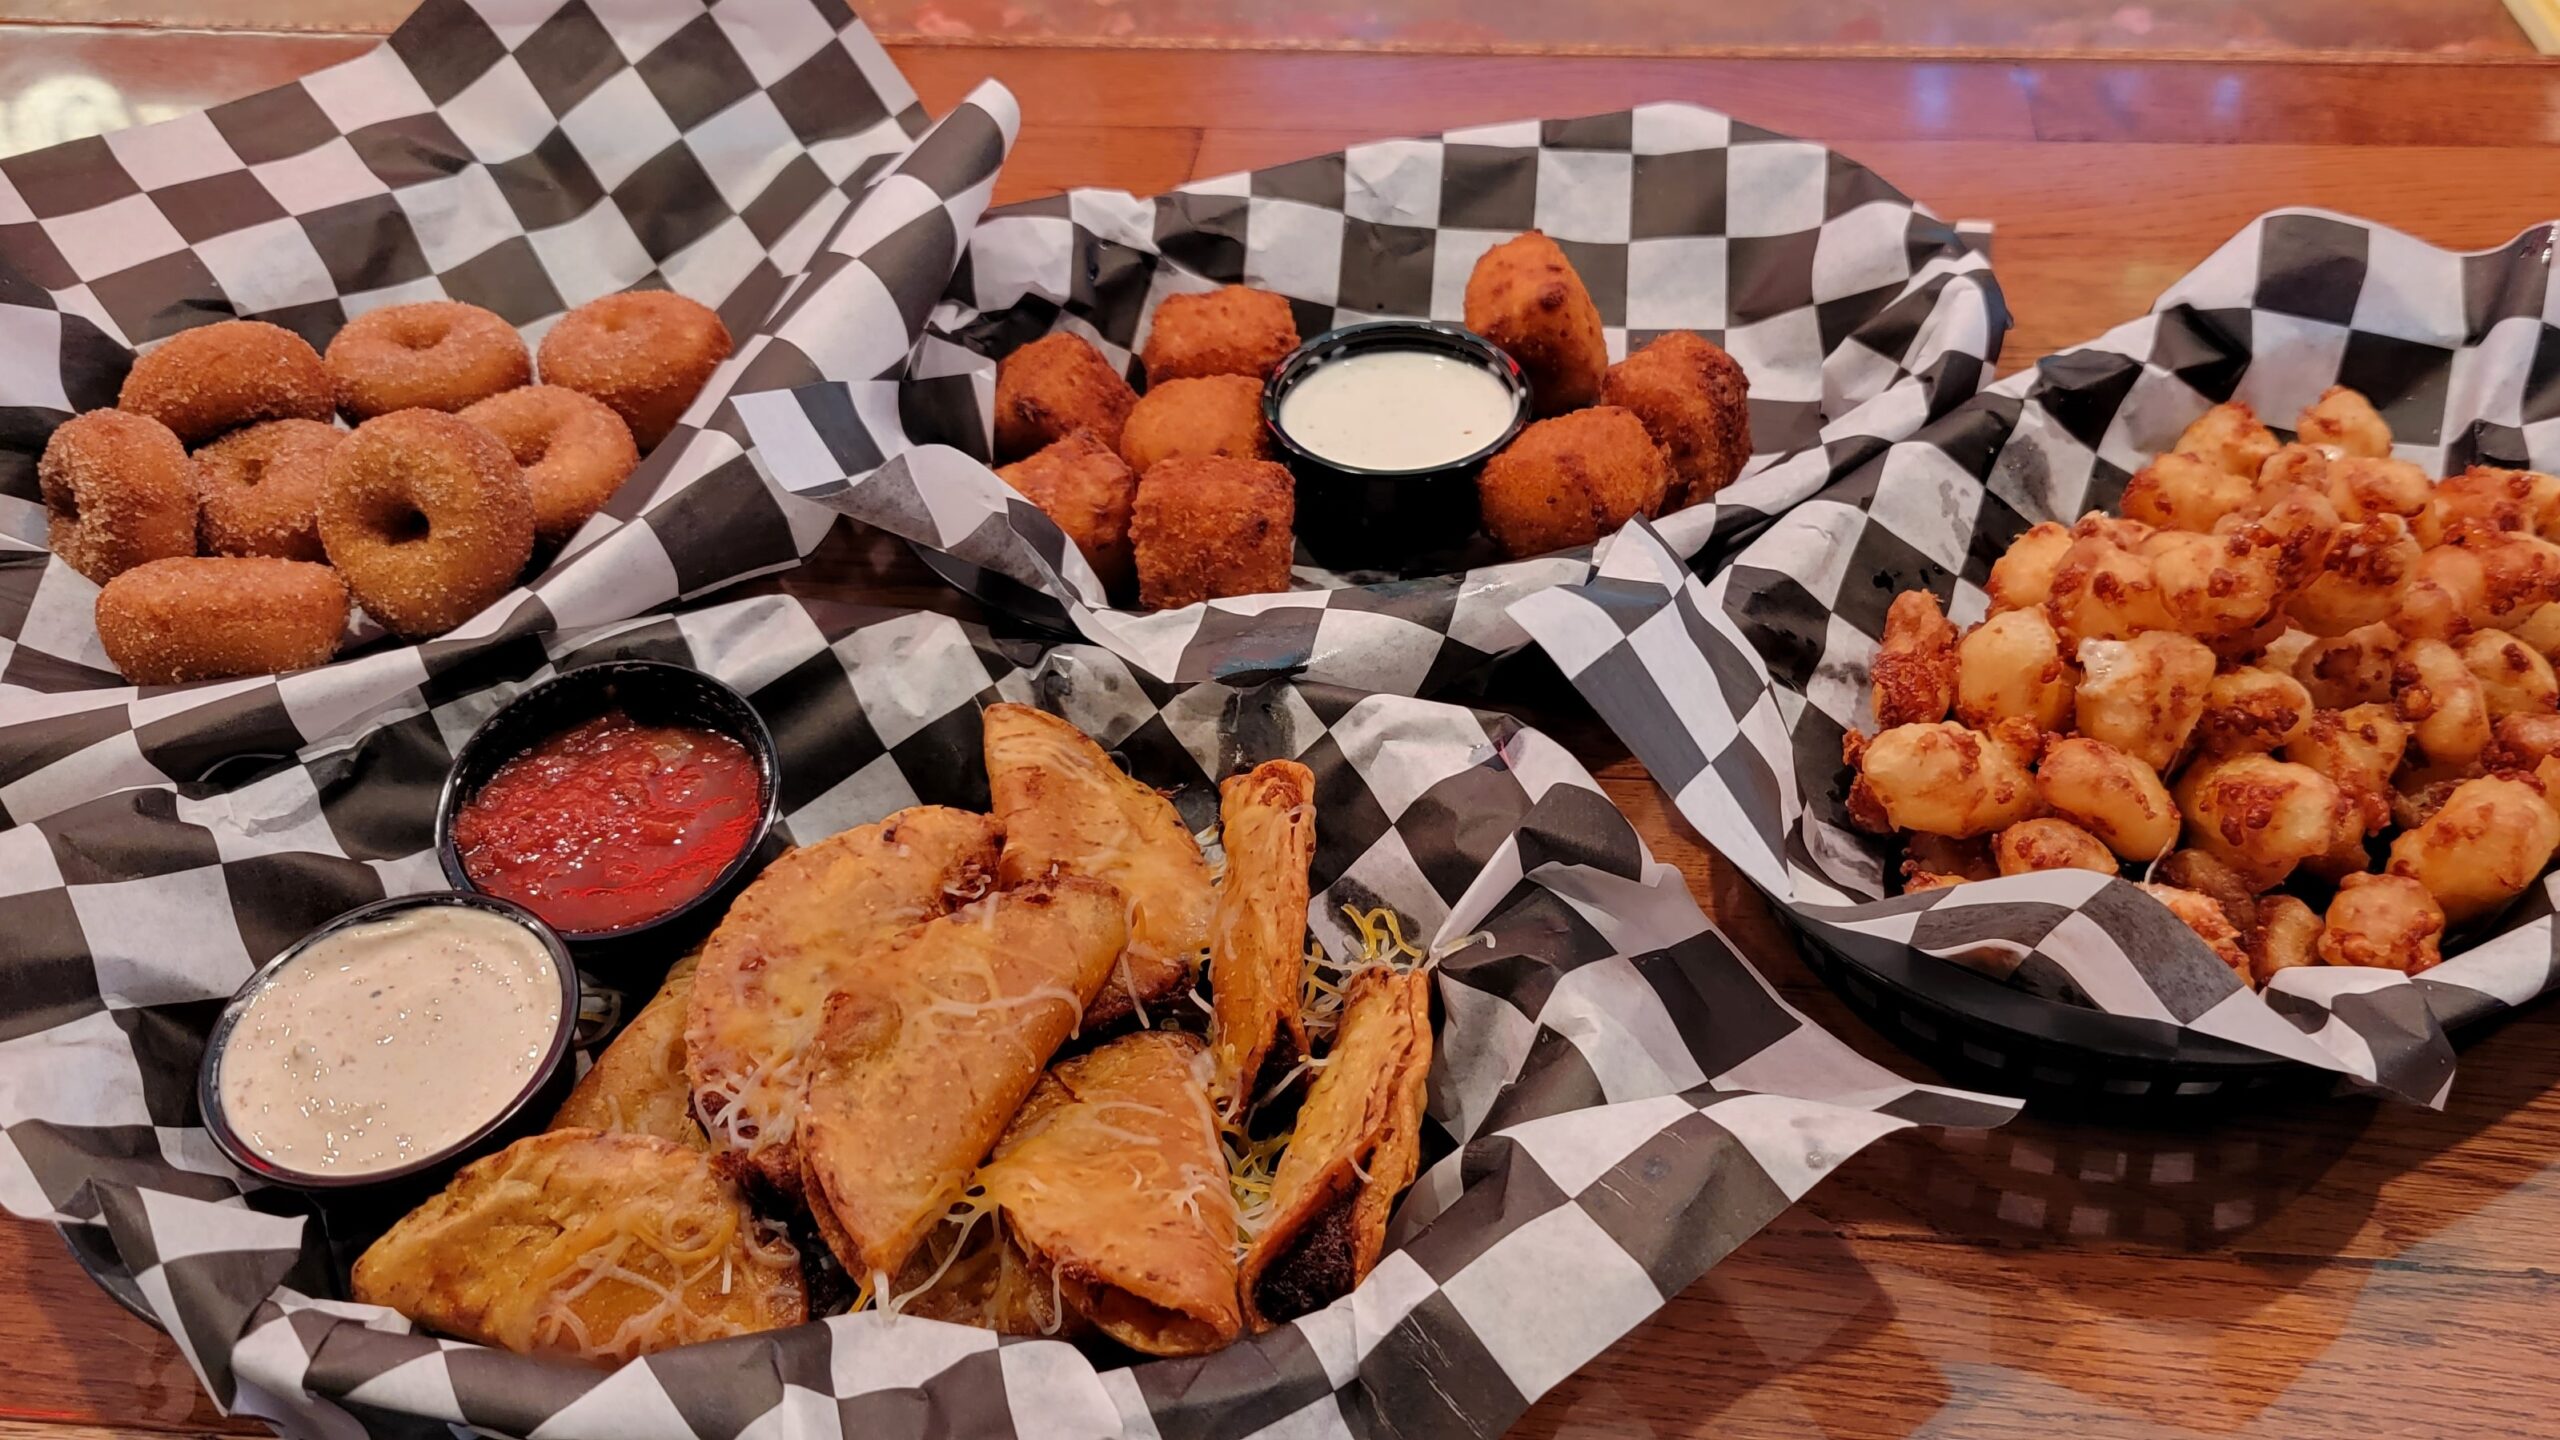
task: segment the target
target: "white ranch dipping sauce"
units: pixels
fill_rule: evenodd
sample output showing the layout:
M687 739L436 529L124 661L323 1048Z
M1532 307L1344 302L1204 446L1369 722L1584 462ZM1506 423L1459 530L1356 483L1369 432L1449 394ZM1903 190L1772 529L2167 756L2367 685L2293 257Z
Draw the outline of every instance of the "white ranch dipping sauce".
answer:
M294 958L255 995L229 1035L219 1061L219 1094L226 1117L249 1150L279 1165L307 1175L357 1176L395 1169L459 1143L511 1103L539 1068L559 1025L561 988L551 956L539 937L508 918L468 906L432 903L327 935Z
M1352 353L1322 363L1303 374L1281 399L1278 418L1281 428L1302 447L1328 462L1362 469L1394 471L1434 469L1468 457L1499 437L1512 420L1518 403L1510 389L1490 371L1457 357L1426 349L1380 349Z

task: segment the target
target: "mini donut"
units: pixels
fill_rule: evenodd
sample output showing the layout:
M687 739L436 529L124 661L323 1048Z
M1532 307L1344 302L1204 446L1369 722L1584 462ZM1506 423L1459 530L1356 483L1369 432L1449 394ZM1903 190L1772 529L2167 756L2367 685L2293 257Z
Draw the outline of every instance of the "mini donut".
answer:
M354 317L331 341L324 356L337 407L356 423L396 410L413 407L456 412L485 398L528 383L532 375L529 351L512 325L489 309L446 299L389 306Z
M627 425L612 409L591 397L561 386L523 387L485 399L460 412L460 418L489 432L508 448L522 472L533 502L536 540L545 545L563 544L612 497L638 464L638 451Z
M576 390L603 402L623 418L641 450L653 448L669 432L733 346L729 334L716 312L698 302L666 291L633 291L605 296L569 311L545 334L537 354L541 382Z
M269 422L238 431L198 450L191 461L196 492L202 505L199 534L202 549L212 555L269 557L316 562L326 558L317 531L317 507L326 482L326 459L344 437L341 431L316 421L295 419Z
M319 355L299 336L274 324L232 319L181 331L136 358L119 394L118 407L161 421L187 446L198 445L234 428L270 420L294 418L327 421L335 414L329 377Z
M534 520L529 488L504 444L477 426L440 411L406 410L375 418L354 430L331 454L318 519L323 548L364 610L394 633L413 640L442 633L484 608L512 587L532 552Z
M167 427L152 419L115 410L96 410L76 417L55 428L38 463L39 490L47 511L50 548L77 572L101 584L133 566L166 557L192 555L196 548L196 500L183 447Z
M266 557L186 557L155 560L122 573L104 587L96 602L95 619L103 646L124 677L135 685L168 685L301 669L325 663L334 655L348 618L348 592L338 575L325 565Z

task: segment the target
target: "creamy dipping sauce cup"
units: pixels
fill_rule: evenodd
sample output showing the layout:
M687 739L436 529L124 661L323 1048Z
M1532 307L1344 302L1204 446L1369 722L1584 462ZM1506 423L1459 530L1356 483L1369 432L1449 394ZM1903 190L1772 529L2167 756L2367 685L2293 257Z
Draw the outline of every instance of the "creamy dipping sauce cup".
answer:
M1422 573L1457 568L1479 525L1476 478L1484 462L1512 439L1527 419L1528 386L1517 365L1490 340L1443 322L1383 320L1342 327L1311 339L1277 365L1266 382L1262 404L1266 427L1296 480L1296 536L1313 559L1332 568Z
M274 1184L306 1190L433 1186L467 1162L541 1128L568 1093L581 994L579 975L564 944L531 913L500 899L459 892L436 892L383 900L339 915L286 949L242 986L216 1019L199 1073L198 1104L216 1145L241 1169ZM234 1113L261 1104L270 1114Z

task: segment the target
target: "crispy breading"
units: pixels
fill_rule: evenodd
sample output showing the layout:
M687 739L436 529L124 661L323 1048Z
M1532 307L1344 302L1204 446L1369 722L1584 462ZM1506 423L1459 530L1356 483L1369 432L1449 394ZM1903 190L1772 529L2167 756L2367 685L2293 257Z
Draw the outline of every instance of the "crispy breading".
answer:
M1211 292L1167 295L1156 307L1141 354L1151 388L1172 379L1216 375L1247 376L1257 383L1300 343L1294 314L1285 296L1241 285L1230 285Z
M1172 608L1221 597L1288 591L1294 552L1295 485L1287 468L1269 461L1211 457L1163 460L1143 473L1130 523L1141 602L1148 610Z
M1601 318L1585 285L1555 241L1535 229L1485 250L1471 270L1462 298L1465 327L1496 343L1520 365L1530 384L1533 414L1552 417L1594 403L1609 363Z
M1079 429L1090 430L1103 444L1117 448L1124 424L1138 398L1133 390L1086 339L1072 333L1059 330L1020 347L999 360L995 390L995 445L998 459L1026 457Z

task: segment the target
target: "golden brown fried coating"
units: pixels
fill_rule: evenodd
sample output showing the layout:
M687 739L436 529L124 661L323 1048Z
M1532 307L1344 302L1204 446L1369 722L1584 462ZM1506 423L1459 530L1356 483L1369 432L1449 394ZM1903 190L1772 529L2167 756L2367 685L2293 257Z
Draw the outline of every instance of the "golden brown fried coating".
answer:
M2182 818L2155 768L2101 740L2075 736L2049 742L2036 772L2042 797L2054 811L2099 837L2119 858L2147 864L2169 852L2178 839Z
M2470 552L2478 557L2483 588L2479 604L2467 617L2472 625L2503 627L2526 618L2545 604L2560 599L2560 545L2525 532L2459 531L2447 545L2429 553Z
M2255 631L2274 616L2284 597L2283 547L2265 526L2244 522L2208 536L2182 531L2161 531L2142 544L2140 553L2150 566L2171 626L2201 639L2237 637Z
M1998 832L1993 846L1999 874L2010 875L2057 869L2080 869L2112 875L2118 872L2118 860L2108 846L2095 835L2066 819L2042 817L2018 822Z
M2482 756L2484 765L2491 771L2535 769L2544 760L2560 752L2560 713L2547 711L2513 712L2499 717L2493 724L2493 744Z
M1126 420L1139 399L1127 382L1086 339L1060 330L1023 345L998 362L995 392L995 448L998 459L1022 459L1080 429L1091 431L1104 445L1118 449Z
M2263 489L2246 512L2223 517L2212 527L2215 535L2243 535L2258 544L2275 547L2274 565L2279 584L2289 595L2327 569L2330 555L2346 526L2325 494L2313 487L2296 485L2269 492Z
M447 1188L398 1222L355 1261L351 1294L361 1303L386 1305L429 1329L522 1354L555 1356L607 1367L676 1346L797 1325L808 1317L799 1255L779 1233L767 1233L738 1189L699 1152L653 1136L564 1128L529 1137L462 1169Z
M2248 930L2243 946L2249 955L2251 983L2263 987L2280 970L2321 963L2317 948L2325 926L2320 915L2306 903L2292 895L2267 895L2257 905L2257 924Z
M2054 572L2045 609L2068 652L2076 655L2080 642L2091 639L2122 639L2142 631L2171 629L2172 622L2152 563L2101 533L2076 536Z
M656 993L580 1078L545 1129L583 1128L606 1132L650 1135L708 1153L711 1144L692 1114L692 1091L687 1073L684 1034L700 952L696 950L673 965Z
M1533 414L1546 418L1591 405L1598 396L1609 361L1601 318L1584 284L1555 242L1535 229L1485 251L1472 269L1463 295L1464 326L1498 345L1520 365L1530 384Z
M2258 482L2198 456L2174 452L2161 455L2128 479L2119 503L2125 516L2160 528L2205 532L2224 516L2244 510L2258 494Z
M2038 523L2019 535L1993 565L1985 584L1993 613L2015 609L2043 607L2050 596L2053 580L2074 539L2068 527L2050 521Z
M2400 648L2393 675L2394 698L2400 717L2409 724L2411 737L2431 765L2468 765L2477 760L2491 739L2491 717L2484 688L2452 646L2440 640L2414 639Z
M505 445L521 469L534 506L537 543L564 545L610 500L637 467L640 453L627 425L612 408L589 396L560 386L540 385L507 390L462 409L459 417L489 432Z
M309 420L279 420L244 428L198 450L191 459L192 478L202 505L198 536L209 554L258 556L315 562L326 560L317 527L317 509L326 484L326 460L344 436L332 426Z
M2390 968L2414 976L2440 963L2439 941L2447 922L2443 910L2421 884L2402 875L2356 874L2342 880L2328 910L2315 950L2323 964Z
M1294 482L1287 468L1269 461L1219 457L1183 457L1164 461L1144 471L1135 495L1130 528L1141 605L1150 610L1172 608L1221 597L1282 592L1290 588L1295 512Z
M2377 514L2341 528L2328 550L2326 566L2290 595L2285 608L2294 625L2316 636L2331 637L2394 619L2400 612L2403 599L2418 570L2422 549L2403 518L2395 514Z
M188 446L201 444L233 428L278 419L331 420L335 410L330 381L319 354L297 334L263 321L225 320L180 331L138 356L125 379L117 407L161 422Z
M2560 514L2560 478L2542 474L2474 465L2461 475L2448 477L2434 486L2411 522L2423 545L2434 547L2461 530L2548 532ZM2370 465L2401 464L2416 470L2409 462L2364 461Z
M2196 455L2233 473L2254 478L2279 447L2277 439L2245 402L2232 401L2213 406L2183 431L2169 450Z
M2444 544L2423 551L2412 568L2408 584L2388 622L2405 637L2447 641L2461 636L2487 608L2489 583L2482 549L2462 544Z
M146 417L115 410L96 410L63 422L52 434L38 463L39 490L47 511L49 547L73 569L100 585L138 564L196 553L199 508L185 451L168 428Z
M1477 480L1485 532L1512 558L1524 558L1592 543L1637 516L1657 514L1672 478L1667 459L1632 411L1607 405L1533 423L1486 463Z
M2505 627L2518 638L2549 659L2560 652L2560 603L2547 603L2531 610Z
M1916 590L1899 593L1889 606L1879 648L1871 668L1871 703L1877 728L1945 720L1954 701L1957 678L1956 634L1933 592Z
M1246 459L1270 459L1273 451L1261 409L1262 383L1245 376L1224 375L1172 380L1156 384L1134 404L1120 433L1119 450L1131 470L1140 476L1167 459L1219 456Z
M2392 823L2405 830L2414 830L2433 817L2460 784L2476 775L2459 773L2448 775L2422 770L2414 770L2394 777L2390 801Z
M2172 851L2151 869L2151 878L2161 884L2202 894L2217 902L2234 928L2245 934L2254 928L2260 919L2260 898L2247 879L2231 866L2206 851L2191 848Z
M1690 331L1673 331L1661 335L1606 371L1599 402L1633 411L1665 452L1674 476L1660 512L1671 513L1710 498L1735 479L1751 455L1747 379L1741 367L1726 351Z
M2387 424L2364 395L2348 387L2333 384L2317 401L2303 410L2296 421L2297 438L2304 443L2332 447L2348 455L2381 458L2390 455L2392 438Z
M1950 722L1906 725L1883 731L1862 747L1856 784L1893 827L1961 839L1994 832L2043 813L2043 804L2031 772L2040 740L2032 725L2010 720L1983 734Z
M2326 485L2328 497L2343 519L2354 524L2379 514L2395 514L2413 521L2428 509L2436 487L2417 464L2404 460L2347 455L2328 461Z
M2390 705L2368 702L2344 710L2318 709L2301 732L2285 745L2285 758L2326 775L2358 808L2362 833L2377 832L2390 823L2391 780L2406 752L2410 732Z
M1284 295L1240 285L1230 285L1211 292L1167 295L1155 309L1141 356L1151 388L1169 380L1216 375L1245 376L1259 382L1300 343L1292 307Z
M126 680L137 685L165 685L301 669L326 663L334 654L348 619L347 588L328 566L269 558L183 556L148 562L118 574L98 594L95 617L101 643Z
M2419 881L2441 906L2448 924L2461 924L2501 908L2535 881L2560 845L2560 813L2554 812L2538 780L2517 775L2472 778L2458 784L2430 818L2392 840L2387 872Z
M2209 896L2156 883L2142 883L2139 888L2157 900L2201 939L2214 954L2246 983L2249 977L2249 962L2238 931L2230 922L2222 907Z
M541 382L586 393L614 410L626 423L636 444L644 453L654 448L676 424L732 349L732 339L717 312L695 300L668 291L631 291L603 296L572 309L546 332L538 347L537 362Z
M1240 1118L1271 1091L1273 1073L1285 1074L1310 1053L1298 1001L1305 958L1309 871L1317 837L1313 773L1292 760L1272 760L1220 783L1221 839L1227 862L1219 881L1210 925L1211 1089L1224 1116Z
M2080 645L2077 658L2083 675L2074 696L2078 732L2106 742L2165 774L2185 748L2203 712L2216 664L2213 654L2197 640L2168 630L2148 630L2127 640L2087 640Z
M2320 490L2327 489L2330 460L2329 453L2315 446L2298 442L2282 446L2262 465L2256 476L2256 488L2262 494L2271 495L2298 485Z
M2370 703L2391 704L2394 699L2394 673L2402 641L2400 635L2386 624L2371 624L2304 647L2296 660L2292 671L2319 707L2337 710Z
M2072 714L2078 671L2061 653L2059 637L2041 608L2001 611L1970 630L1957 646L1956 717L1977 730L2005 718L2024 718L2046 731L2060 730Z
M1960 840L1919 831L1905 836L1905 852L1900 868L1906 891L1940 888L1969 881L1994 879L1999 873L1990 835Z
M997 469L998 476L1049 516L1082 553L1106 587L1116 595L1129 591L1135 580L1135 563L1129 528L1137 491L1137 478L1120 456L1090 430L1077 430L1026 459Z
M2172 790L2186 819L2188 842L2229 866L2259 891L2281 883L2302 861L2328 853L2338 838L2341 816L2353 813L2352 805L2329 779L2308 767L2249 753L2196 762L2181 774Z
M338 407L355 423L400 409L423 408L456 412L502 392L527 385L532 377L532 357L516 329L495 312L461 301L439 300L386 306L355 316L332 338L323 356Z
M2226 754L2248 751L2268 752L2284 747L2306 730L2315 708L2306 689L2291 676L2265 669L2244 666L2223 668L2208 685L2196 736L2205 754Z
M2498 629L2478 629L2463 637L2454 647L2480 685L2491 718L2522 714L2550 712L2560 705L2560 683L2549 661L2513 635Z

